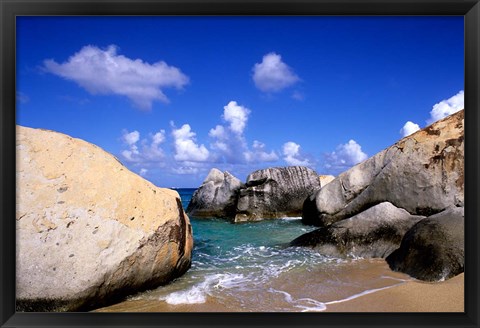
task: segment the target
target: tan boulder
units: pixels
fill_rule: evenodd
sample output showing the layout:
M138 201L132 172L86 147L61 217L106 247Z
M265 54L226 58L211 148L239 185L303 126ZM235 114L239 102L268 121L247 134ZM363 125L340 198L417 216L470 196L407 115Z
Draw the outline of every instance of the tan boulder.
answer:
M95 145L56 132L17 126L17 193L16 197L17 243L17 311L66 311L88 309L113 302L126 295L164 284L181 275L190 267L193 242L191 225L182 207L178 193L172 190L159 188L130 171L113 156Z
M319 179L320 181L321 187L323 187L335 179L335 176L331 175L319 175Z

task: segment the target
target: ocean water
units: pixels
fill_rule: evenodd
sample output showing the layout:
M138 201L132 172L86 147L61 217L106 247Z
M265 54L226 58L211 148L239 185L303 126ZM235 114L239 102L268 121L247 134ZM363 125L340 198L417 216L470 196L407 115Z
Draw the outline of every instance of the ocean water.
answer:
M165 286L129 297L120 307L113 306L110 310L131 311L240 311L252 312L311 311L324 311L329 304L346 301L350 299L404 282L407 278L403 275L390 272L383 260L365 260L357 258L344 259L328 257L310 249L294 247L288 247L288 243L297 237L316 228L301 224L301 218L285 218L251 223L233 224L226 220L190 217L194 236L194 246L191 267L187 273ZM185 210L195 189L178 189Z

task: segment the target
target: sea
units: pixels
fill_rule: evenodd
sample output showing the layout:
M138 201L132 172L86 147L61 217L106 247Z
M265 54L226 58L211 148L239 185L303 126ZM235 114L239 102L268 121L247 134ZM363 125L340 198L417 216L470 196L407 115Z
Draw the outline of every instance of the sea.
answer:
M101 311L142 312L319 312L327 310L329 305L350 300L361 296L404 283L411 278L403 274L392 272L383 259L366 259L353 257L339 258L325 256L312 249L300 247L289 247L289 242L299 236L318 228L301 224L301 217L291 217L248 223L233 224L226 219L190 217L194 239L194 245L191 268L182 276L164 286L128 297L124 302L99 310ZM195 189L177 189L186 210Z

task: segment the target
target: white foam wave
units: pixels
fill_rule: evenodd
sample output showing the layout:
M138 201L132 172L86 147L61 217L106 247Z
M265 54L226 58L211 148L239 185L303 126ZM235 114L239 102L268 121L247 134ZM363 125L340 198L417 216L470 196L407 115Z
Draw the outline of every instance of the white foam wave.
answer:
M271 264L267 267L265 267L263 271L264 271L265 276L270 278L273 277L277 277L281 274L290 270L296 267L300 264L302 264L302 261L298 260L290 260L285 263L279 265Z
M235 274L227 273L225 274L218 274L214 275L211 279L217 282L212 286L215 288L222 288L229 289L238 287L242 287L246 283L248 283L250 279L249 279L242 274Z
M176 292L170 294L164 297L160 297L159 300L162 300L172 305L187 304L201 304L206 302L206 294L205 290L203 290L201 286L192 286L189 290Z
M398 281L403 282L405 282L413 280L414 279L409 278L411 279L404 279L388 276L383 275L379 278L385 279L389 279Z
M287 293L287 292L270 288L269 291L271 292L283 294L286 302L294 306L294 307L302 309L301 312L320 312L326 310L326 305L322 302L309 298L294 299L291 294Z
M293 221L300 220L303 218L301 217L284 217L280 218L280 220L289 221Z
M357 294L351 296L344 299L333 301L327 302L324 304L328 305L333 304L340 303L352 300L362 296L376 292L387 289L397 286L402 285L404 282L401 283L385 287L374 289L367 290Z
M241 288L250 280L242 274L236 274L226 273L224 274L217 274L207 275L204 281L191 287L188 290L173 292L165 296L159 297L159 300L164 301L171 305L188 304L198 304L205 303L208 295L210 295L214 289L222 289Z

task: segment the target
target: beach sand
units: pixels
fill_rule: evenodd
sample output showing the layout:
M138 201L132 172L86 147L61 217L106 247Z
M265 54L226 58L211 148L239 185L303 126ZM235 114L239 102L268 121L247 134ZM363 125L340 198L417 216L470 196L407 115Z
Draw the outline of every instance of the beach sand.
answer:
M316 272L290 272L278 277L264 289L270 288L287 292L293 300L299 301L303 298L308 298L324 302L323 312L464 312L464 275L462 274L446 281L433 283L421 282L401 273L392 272L384 260L364 260L348 264L344 264L330 268L328 272L324 270ZM284 295L280 293L273 293L251 292L240 296L245 300L250 300L250 304L243 306L238 303L237 296L224 294L219 297L206 296L206 302L198 304L184 304L172 305L151 296L145 299L136 297L114 305L96 310L96 312L279 312L271 309L284 309L283 311L299 311L298 302L289 307L285 307Z
M362 296L352 300L340 303L332 304L327 305L326 312L464 312L464 275L463 273L446 281L431 283L416 281L409 281L404 284Z

